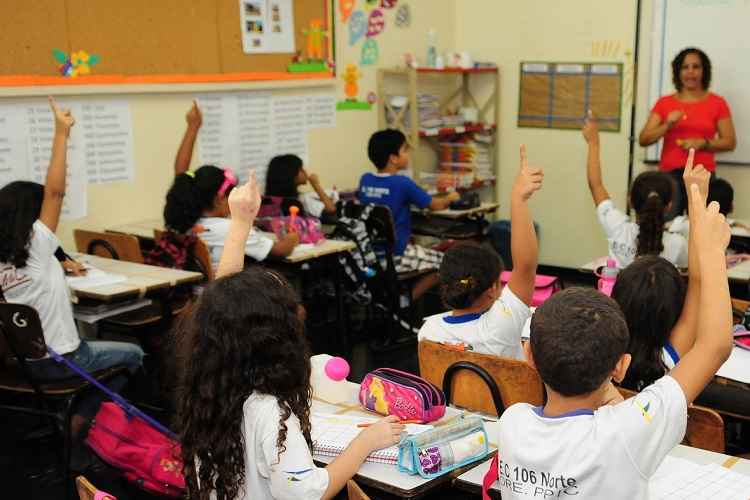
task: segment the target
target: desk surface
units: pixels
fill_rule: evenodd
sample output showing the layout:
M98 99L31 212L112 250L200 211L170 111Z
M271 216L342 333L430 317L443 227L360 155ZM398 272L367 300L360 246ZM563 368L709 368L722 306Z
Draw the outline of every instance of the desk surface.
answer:
M495 211L500 206L499 203L490 203L482 202L479 207L469 209L461 210L446 209L437 211L425 211L425 214L453 219L457 219L480 213L490 213Z
M418 498L437 486L448 483L457 476L457 473L451 473L431 479L424 479L417 475L412 476L398 471L396 465L364 462L357 473L354 479L366 485L405 498ZM312 412L323 413L332 413L373 417L372 413L362 410L358 402L359 384L347 382L348 396L345 402L337 404L332 404L324 401L325 395L316 396L313 400ZM438 425L462 413L461 411L453 408L448 408L444 417L431 425ZM489 422L485 424L489 436L497 435L495 426L497 422ZM315 460L326 464L333 461L334 457L314 455Z
M201 273L171 269L105 258L92 255L76 253L72 255L78 261L89 264L94 267L108 273L123 275L127 278L124 282L87 287L70 287L76 297L93 299L107 302L128 297L142 296L151 291L172 287L177 285L201 281L204 277Z

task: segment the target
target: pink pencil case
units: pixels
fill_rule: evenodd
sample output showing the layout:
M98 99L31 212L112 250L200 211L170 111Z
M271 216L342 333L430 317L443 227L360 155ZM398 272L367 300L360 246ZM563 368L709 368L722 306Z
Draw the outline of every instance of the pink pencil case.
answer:
M535 277L535 288L532 299L532 306L537 307L539 306L561 289L559 279L555 276L540 275L538 273ZM512 274L512 271L503 271L501 274L501 281L505 287L508 283Z
M750 351L750 332L742 325L735 325L733 330L734 344L739 347Z
M360 403L369 410L384 415L396 415L402 420L415 420L421 423L426 423L440 419L445 413L446 405L444 393L434 385L420 377L403 371L387 368L379 368L367 374L360 385L359 398Z

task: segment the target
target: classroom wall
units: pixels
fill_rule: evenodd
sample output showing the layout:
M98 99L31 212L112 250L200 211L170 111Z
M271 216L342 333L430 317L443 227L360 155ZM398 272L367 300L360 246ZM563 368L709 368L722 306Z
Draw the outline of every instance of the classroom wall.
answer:
M173 160L184 129L184 115L191 102L192 94L186 93L166 94L130 94L125 97L130 101L133 122L136 171L135 181L88 186L88 216L83 219L62 222L57 232L66 248L74 249L73 228L101 230L114 225L161 216L165 194L171 182ZM309 137L309 169L318 173L326 185L335 185L339 188L355 187L360 175L369 167L366 154L366 141L377 126L377 114L374 106L371 111L349 111L337 113L337 126L332 129L313 130ZM402 29L394 26L395 11L386 11L386 29L377 39L380 51L379 65L392 66L401 63L403 51L410 51L423 58L426 52L427 30L434 27L438 33L438 47L441 52L454 45L455 13L455 0L408 0L411 7L411 27ZM339 70L349 63L359 63L362 40L354 46L349 45L348 26L337 22L336 41ZM362 98L376 89L375 66L359 68L363 75L360 85ZM343 99L343 82L339 76L336 82L336 97ZM305 92L304 88L289 92Z
M609 61L627 63L626 51L633 47L635 15L635 2L607 2L607 8L603 10L601 0L572 0L564 2L551 2L544 0L526 0L522 2L499 2L491 0L462 0L456 4L456 42L458 49L471 51L475 60L496 62L501 72L501 121L499 129L499 157L500 179L498 190L501 206L501 217L509 218L509 193L519 166L518 151L520 143L526 144L530 165L545 168L544 188L534 195L531 205L534 218L540 225L540 264L575 267L607 252L606 240L598 224L586 181L585 163L586 147L579 131L518 128L516 124L518 105L520 61L543 61L586 62ZM601 134L605 183L617 205L624 206L627 180L628 134L630 124L629 99L624 99L621 132ZM614 41L609 53L603 53L601 41Z

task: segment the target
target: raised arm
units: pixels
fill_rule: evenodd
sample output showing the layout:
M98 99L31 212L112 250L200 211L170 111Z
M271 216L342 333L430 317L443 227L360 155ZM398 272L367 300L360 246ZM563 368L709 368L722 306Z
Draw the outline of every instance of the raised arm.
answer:
M184 134L175 159L174 168L175 176L179 175L188 171L190 166L195 142L200 128L202 124L202 114L195 99L192 106L186 115L187 128Z
M698 314L700 303L700 290L701 272L695 235L696 225L693 212L691 209L689 213L690 220L688 246L688 287L681 315L670 334L670 342L680 356L684 356L694 345L697 332ZM695 149L690 149L683 176L683 180L688 194L688 203L692 204L692 191L690 186L694 184L698 185L700 193L700 201L705 207L708 190L708 184L710 180L710 173L700 165L693 167Z
M732 325L731 300L729 292L726 268L725 251L731 236L730 229L716 202L705 207L698 185L692 183L690 206L691 226L695 225L694 231L695 247L699 255L701 272L699 309L695 344L682 358L669 374L681 385L688 404L692 403L730 355L732 347Z
M511 195L511 250L513 257L513 270L508 285L513 293L527 305L531 305L535 284L536 269L538 262L538 243L528 202L533 193L541 188L544 175L542 169L528 167L525 145L521 145L520 152L520 169L515 181Z
M324 205L324 212L327 213L332 214L336 213L336 208L335 204L322 187L319 179L316 173L311 173L307 175L308 181Z
M582 132L588 146L587 161L587 178L589 187L595 206L598 207L600 203L611 198L603 183L601 171L599 134L598 125L592 112L589 110Z
M245 249L247 239L260 206L261 198L255 175L251 170L247 184L231 190L228 201L231 217L230 228L225 240L217 272L217 278L242 271L244 265Z
M67 146L70 129L76 123L69 109L60 109L52 97L48 97L55 123L52 150L44 188L44 197L41 208L39 220L53 232L57 229L58 224L66 189L66 160Z
M639 135L639 143L642 147L646 147L656 142L664 136L679 120L683 118L684 114L683 110L672 110L667 116L666 120L663 121L660 115L655 112L651 113L646 124Z

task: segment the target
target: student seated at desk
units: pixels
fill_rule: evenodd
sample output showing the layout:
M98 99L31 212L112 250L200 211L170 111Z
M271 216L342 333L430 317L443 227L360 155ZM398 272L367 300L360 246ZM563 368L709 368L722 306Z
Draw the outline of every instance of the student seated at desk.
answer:
M747 226L728 217L733 211L734 190L730 183L724 179L719 178L715 178L710 181L708 189L708 202L715 201L719 204L721 213L726 217L730 227L735 227L747 230ZM686 215L679 215L673 219L668 228L669 232L680 234L687 238L689 233L689 217Z
M685 237L664 231L664 215L669 209L673 194L672 182L666 174L659 172L643 172L636 177L631 187L629 196L636 213L636 222L631 222L629 217L615 207L611 198L603 183L601 171L598 126L590 111L583 130L583 135L588 145L587 173L588 183L600 223L605 231L608 240L609 254L617 263L618 267L623 268L630 264L635 257L645 255L660 255L681 269L687 266L688 245Z
M525 149L522 145L521 154L521 168L513 187L511 197L511 219L514 230L511 234L512 253L517 256L508 285L504 289L500 280L503 264L498 254L488 248L467 244L454 246L446 252L439 271L441 296L444 302L452 311L428 317L419 332L418 339L453 344L465 344L476 352L524 360L521 342L522 328L531 314L530 307L534 290L538 251L538 244L528 202L533 193L541 188L543 173L541 169L530 169L526 163Z
M60 110L50 97L55 124L51 157L41 200L38 195L38 185L26 182L12 182L0 189L0 265L0 293L9 302L29 305L38 312L46 345L59 354L64 355L85 370L91 372L125 364L133 374L141 364L143 353L140 347L132 343L86 340L80 338L75 324L68 286L62 268L55 255L61 244L55 233L58 224L66 187L66 153L70 129L75 121L69 110ZM30 361L27 365L37 379L49 381L70 378L76 376L67 367L47 357ZM94 417L102 398L98 393L92 393L77 409L72 422L74 437L81 439L80 431L86 420ZM123 378L108 384L115 390L120 390L127 381Z
M236 184L236 179L230 170L208 165L203 166L192 172L188 171L195 141L202 122L202 115L195 101L186 116L187 126L175 160L175 178L173 184L167 194L164 212L165 225L169 229L181 234L194 233L204 241L210 250L213 266L217 266L230 225L227 197ZM299 241L299 236L295 233L289 233L275 242L253 230L249 235L246 243L245 254L260 262L269 257L283 258L289 256Z
M724 253L730 237L730 230L716 203L706 207L696 186L692 185L691 213L695 234L695 245L701 272L699 313L693 320L697 332L695 342L670 372L632 398L623 402L610 382L624 380L630 363L628 327L622 312L614 300L591 288L570 288L554 295L537 309L532 319L530 343L525 347L530 363L536 367L545 385L548 397L543 408L524 403L515 404L506 410L499 422L498 448L501 493L504 500L541 498L539 488L548 488L547 499L575 495L581 498L649 499L649 480L670 450L681 442L686 430L687 409L728 357L732 347L732 316ZM543 486L538 483L543 476L549 478Z
M361 202L385 205L389 207L395 224L396 238L394 250L397 272L405 272L438 268L443 258L442 252L417 245L410 242L412 234L410 205L414 205L421 209L442 210L448 208L451 202L461 198L455 191L444 197L432 197L407 176L398 174L409 167L409 148L405 136L400 130L388 129L376 132L370 137L368 145L368 157L377 169L377 173L366 173L361 177L357 196ZM437 283L437 275L429 275L414 287L413 298L418 298L427 290Z
M310 356L294 291L282 276L259 265L243 270L245 243L260 205L260 194L252 173L248 184L234 190L230 195L231 227L227 235L218 271L218 279L205 289L198 302L184 322L180 338L184 351L178 423L188 499L331 499L341 490L371 452L398 443L404 427L395 416L383 418L361 432L338 458L322 469L313 464L310 416Z
M336 206L337 196L332 192L330 193L323 189L317 174L307 172L302 161L298 156L290 154L276 156L270 160L266 177L265 196L298 201L302 207L301 215L305 215L320 218L325 214L332 215L336 213ZM309 183L315 192L299 193L298 187Z

